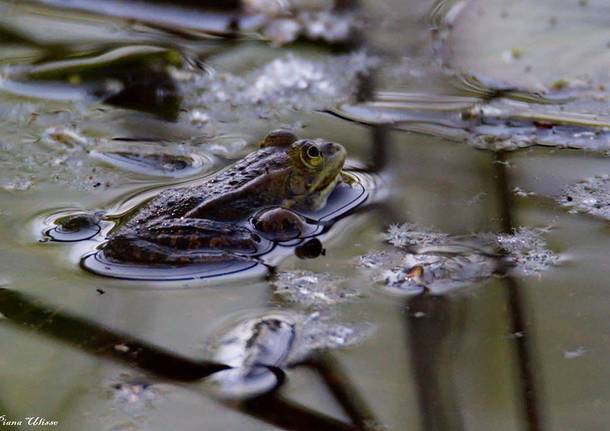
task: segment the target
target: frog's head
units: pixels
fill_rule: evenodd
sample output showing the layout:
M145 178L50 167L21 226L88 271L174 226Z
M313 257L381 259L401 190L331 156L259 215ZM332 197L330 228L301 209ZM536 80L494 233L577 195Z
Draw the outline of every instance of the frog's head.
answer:
M334 189L336 185L341 179L341 173L346 157L346 151L342 145L318 139L299 139L289 132L277 131L269 135L261 146L273 146L282 147L288 156L288 175L287 182L290 199L287 204L309 210L320 208L324 205L328 196Z

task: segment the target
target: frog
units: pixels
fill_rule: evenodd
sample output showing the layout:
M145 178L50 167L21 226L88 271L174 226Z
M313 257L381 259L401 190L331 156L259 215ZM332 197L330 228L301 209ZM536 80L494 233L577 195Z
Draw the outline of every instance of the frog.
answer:
M166 189L134 210L113 228L101 250L110 261L122 263L177 265L208 262L232 258L246 258L255 254L265 238L246 225L253 215L269 210L273 216L294 221L294 216L285 214L301 211L310 212L324 208L329 196L338 184L347 180L342 171L347 155L345 148L340 144L321 139L301 139L289 131L277 130L268 134L260 143L258 149L228 167L189 186ZM269 226L281 226L287 223L269 223Z

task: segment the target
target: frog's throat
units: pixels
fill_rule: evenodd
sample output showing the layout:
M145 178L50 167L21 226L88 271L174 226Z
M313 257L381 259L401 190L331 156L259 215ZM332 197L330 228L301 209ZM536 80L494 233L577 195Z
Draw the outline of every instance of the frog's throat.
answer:
M343 181L343 173L339 172L330 182L319 191L322 195L328 196L334 189L337 185Z
M323 187L312 193L308 193L294 196L291 198L284 201L281 206L285 208L299 208L309 210L317 210L323 208L326 204L328 197L337 185L343 181L342 173L339 173Z
M343 177L341 172L335 176L327 185L322 188L317 190L315 194L319 197L317 201L312 209L317 210L322 208L326 205L328 198L337 185L343 181Z

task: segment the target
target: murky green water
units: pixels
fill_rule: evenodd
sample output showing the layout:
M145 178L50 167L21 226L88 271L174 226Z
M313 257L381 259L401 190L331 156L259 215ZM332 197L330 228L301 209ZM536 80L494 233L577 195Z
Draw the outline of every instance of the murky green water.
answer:
M275 2L214 3L213 8L152 2L83 2L0 2L0 337L0 419L24 422L13 429L30 429L26 416L59 422L47 428L66 430L378 430L603 430L610 425L608 306L608 175L607 38L603 37L608 8L604 1L544 0L532 5L525 1L366 1L333 10L323 0L307 13L256 8ZM79 267L80 258L105 239L71 243L43 242L44 219L62 210L121 212L143 198L145 192L211 174L253 150L258 140L276 128L287 128L304 137L322 137L345 145L351 168L367 171L369 199L353 214L339 221L321 239L325 254L314 259L300 259L290 250L259 270L213 279L170 282L127 281L93 275ZM296 328L295 336L268 341L275 379L286 378L277 389L247 400L222 397L210 382L227 360L212 343L243 323L275 312ZM409 225L387 236L390 225Z

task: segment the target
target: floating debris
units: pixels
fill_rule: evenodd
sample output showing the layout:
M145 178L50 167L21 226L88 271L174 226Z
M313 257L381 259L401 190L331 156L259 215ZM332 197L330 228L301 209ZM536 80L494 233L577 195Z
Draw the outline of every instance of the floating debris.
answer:
M175 4L168 2L149 1L136 3L117 0L108 0L101 4L96 1L67 2L62 0L45 0L39 3L61 10L70 9L97 15L96 23L109 25L119 20L123 21L117 36L105 34L100 30L105 36L93 36L95 42L125 42L120 36L132 41L148 42L171 37L175 39L199 37L209 42L210 38L231 37L240 34L244 38L251 37L254 32L260 32L276 45L291 42L301 37L330 43L345 42L360 25L354 2L342 0L338 1L318 0L224 0ZM18 30L2 36L19 40L25 39ZM31 9L22 10L20 14L33 13ZM109 17L106 24L101 16ZM162 32L166 33L164 38Z
M150 409L155 407L159 401L162 394L161 390L151 384L143 378L122 374L115 380L110 383L110 387L106 394L120 410L132 416L137 416L143 413L144 410Z
M537 194L534 192L528 192L524 190L519 187L515 187L513 190L513 192L516 196L521 197L527 197L534 196Z
M40 141L59 152L66 151L83 150L94 145L95 145L93 139L85 137L78 129L64 126L54 126L49 128L48 128L41 134Z
M385 286L388 290L403 294L416 294L428 290L437 294L482 281L492 276L498 268L498 261L491 256L480 253L477 249L466 250L463 246L453 248L448 245L437 251L432 247L429 252L419 254L415 253L393 251L389 252L372 252L361 257L360 262L362 266L373 270L373 277L374 281Z
M587 101L588 96L583 95L580 102L553 104L545 103L541 104L502 100L496 100L477 105L467 113L462 113L462 118L469 121L460 127L473 131L466 141L477 148L495 150L513 150L534 145L578 149L601 152L610 151L610 114L605 106L598 101L592 100Z
M492 276L497 269L498 263L492 258L476 253L452 256L425 254L420 255L410 254L406 255L401 268L397 271L385 271L385 282L386 286L416 293L422 291L426 288L439 292L482 281Z
M118 344L114 346L114 348L115 350L120 352L125 353L129 352L129 348L127 345L123 344Z
M308 316L295 313L277 311L242 319L220 331L219 335L211 337L207 348L213 360L234 367L213 374L206 383L214 393L223 398L246 398L266 393L281 384L281 371L296 363L303 361L315 351L325 349L343 348L361 341L373 331L370 324L345 325L334 322L331 314L315 312Z
M574 214L579 213L584 213L605 219L610 220L610 175L599 175L568 186L564 187L560 195L557 199L562 206L569 208L569 212Z
M386 267L394 267L400 265L404 257L404 252L394 249L389 249L380 251L378 250L367 253L359 258L359 266L373 270L377 270Z
M428 246L432 246L444 244L448 241L449 235L433 231L433 230L419 228L416 224L406 223L402 225L391 225L388 229L385 239L391 244L399 248L404 248L410 246L419 246L423 247Z
M357 104L343 104L333 111L342 118L367 124L391 124L395 129L439 136L452 140L465 142L476 148L497 151L512 151L536 145L541 146L578 149L600 152L610 152L610 114L606 103L583 91L571 101L572 95L565 96L563 100L557 99L563 94L555 95L546 92L542 97L539 93L520 90L481 87L479 98L391 92L380 92L370 101Z
M283 56L243 74L219 71L213 74L187 64L168 66L179 91L187 99L180 113L180 120L172 126L172 133L161 142L146 141L158 136L157 131L168 131L167 123L133 113L121 114L114 108L64 99L55 102L41 98L32 101L0 104L0 121L15 132L7 132L0 144L0 167L5 177L0 186L11 191L21 191L48 181L74 189L89 191L102 190L132 182L133 178L126 178L125 171L164 177L182 177L201 173L217 166L217 160L210 164L207 155L233 159L246 153L259 133L258 126L268 126L268 121L294 125L295 110L309 111L328 107L349 99L353 94L358 76L367 72L374 63L373 59L362 53L339 56L329 56L313 60L293 55ZM41 73L60 73L65 80L80 67L77 63L45 62L37 70ZM127 149L121 150L110 134L140 141L136 143L121 142ZM91 56L97 60L112 62L116 53L105 56ZM96 125L107 123L103 133ZM168 157L182 159L166 164ZM117 154L132 151L142 155ZM190 165L180 170L181 161ZM86 64L86 58L80 58L81 65Z
M22 177L12 178L14 179L5 180L0 182L0 187L6 191L11 192L21 192L29 190L32 187L33 183L30 179Z
M339 12L330 10L324 10L312 11L302 10L289 17L276 18L268 23L263 30L263 35L275 44L280 45L292 42L296 40L300 37L316 41L323 41L331 44L344 43L348 42L356 30L362 26L357 14L349 11L343 11Z
M270 313L263 316L247 319L240 322L228 331L215 340L211 348L214 352L214 359L221 363L237 368L248 368L259 365L274 366L281 366L286 363L296 337L296 320L289 313Z
M453 236L428 229L420 228L413 224L408 224L390 226L386 235L386 240L397 248L381 251L373 251L361 257L359 263L361 267L371 270L373 279L392 291L401 293L414 294L429 290L435 293L440 293L479 282L489 278L507 266L524 275L535 275L559 263L559 257L546 248L546 244L540 236L545 230L520 228L510 235L481 234L465 236Z
M360 293L354 289L347 286L346 279L326 273L316 273L309 271L295 270L297 271L284 271L279 273L277 278L273 283L275 294L289 302L308 307L317 307L331 305L350 300L360 296Z
M565 359L575 359L584 356L587 352L583 347L579 347L575 350L569 351L565 351L563 355Z
M536 275L558 264L561 258L546 247L546 243L541 236L548 229L535 229L523 227L515 230L513 234L501 234L496 236L495 240L502 251L508 252L508 260L513 263L518 271L525 275Z
M296 322L289 314L277 313L271 313L263 316L242 321L226 332L212 341L208 347L213 354L213 360L228 365L234 368L215 373L207 381L213 392L224 398L244 398L258 395L270 391L281 383L277 374L273 372L273 368L280 368L286 365L288 357L291 354L296 335Z
M299 362L304 360L314 352L320 350L339 349L353 346L363 342L372 335L375 329L374 325L368 322L348 323L336 322L332 312L328 312L316 311L307 316L302 318L298 342L291 357L293 363Z

